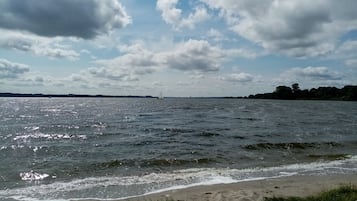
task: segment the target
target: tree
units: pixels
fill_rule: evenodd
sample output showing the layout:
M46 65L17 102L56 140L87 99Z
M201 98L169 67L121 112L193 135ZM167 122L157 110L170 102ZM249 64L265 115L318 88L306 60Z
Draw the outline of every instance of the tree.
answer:
M277 98L280 99L293 99L293 95L292 90L290 87L284 86L280 86L276 87L275 93Z
M300 88L298 83L294 83L293 85L292 83L292 92L295 93L301 90L300 89Z
M292 91L294 99L300 99L302 95L300 88L298 83L294 83L293 85L292 83Z

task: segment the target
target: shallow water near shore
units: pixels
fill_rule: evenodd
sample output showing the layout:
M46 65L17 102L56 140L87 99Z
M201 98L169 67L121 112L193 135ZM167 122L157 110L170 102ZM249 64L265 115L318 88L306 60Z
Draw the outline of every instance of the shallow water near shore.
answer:
M357 102L321 101L298 101L219 99L192 99L186 98L157 100L153 99L98 98L0 98L0 200L63 200L92 198L107 199L114 199L140 195L175 188L183 188L188 186L235 182L294 175L345 174L357 173Z

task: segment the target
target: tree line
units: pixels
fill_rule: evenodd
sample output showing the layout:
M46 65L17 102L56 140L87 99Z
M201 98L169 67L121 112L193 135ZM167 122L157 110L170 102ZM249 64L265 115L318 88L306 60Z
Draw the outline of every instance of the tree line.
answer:
M276 87L275 91L271 93L267 93L251 95L250 94L249 98L258 99L275 99L296 100L338 100L353 101L357 101L357 86L349 85L342 87L344 88L328 87L321 87L309 89L305 89L301 90L298 83L294 83L291 87L285 86L280 86Z

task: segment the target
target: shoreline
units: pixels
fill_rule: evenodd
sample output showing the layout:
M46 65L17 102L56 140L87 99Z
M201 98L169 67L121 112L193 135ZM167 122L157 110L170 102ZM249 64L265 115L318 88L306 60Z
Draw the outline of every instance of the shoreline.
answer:
M112 199L110 200L123 201L163 201L167 200L174 201L221 201L225 200L250 201L263 201L265 197L304 197L313 195L345 185L357 185L357 174L335 174L331 175L296 176L283 177L241 182L228 184L219 184L199 186L184 188L183 189L171 190L134 197L121 199ZM101 199L84 199L81 201L101 201Z

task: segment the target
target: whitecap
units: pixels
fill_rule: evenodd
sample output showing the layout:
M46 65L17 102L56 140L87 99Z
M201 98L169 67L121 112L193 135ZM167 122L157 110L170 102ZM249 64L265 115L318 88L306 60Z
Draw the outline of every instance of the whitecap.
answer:
M34 131L36 131L40 129L40 127L36 126L32 126L28 127L24 127L24 129Z
M21 180L26 181L35 181L42 180L50 176L47 174L43 174L37 173L32 170L30 172L26 172L20 173Z
M53 140L66 139L64 140L73 139L80 139L84 140L88 138L87 137L86 135L80 135L62 134L47 134L39 132L38 133L34 133L21 135L18 135L13 138L14 141L22 140L24 141L28 139L42 139Z

